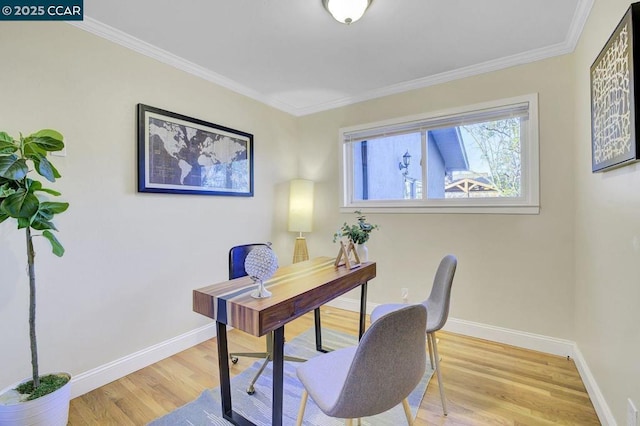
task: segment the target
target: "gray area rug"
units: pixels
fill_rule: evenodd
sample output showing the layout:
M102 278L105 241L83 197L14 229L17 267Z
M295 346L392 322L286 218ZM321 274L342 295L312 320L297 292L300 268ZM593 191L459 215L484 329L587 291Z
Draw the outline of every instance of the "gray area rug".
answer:
M257 425L271 425L272 365L271 362L255 385L256 392L253 396L246 393L246 388L263 361L258 361L231 380L233 409ZM204 391L197 399L150 423L149 426L194 426L217 425L226 426L232 424L222 418L219 388ZM283 425L295 425L303 388L296 375L296 367L299 363L285 362L284 371L284 386ZM285 344L285 354L307 359L320 355L315 349L315 336L314 329L310 329ZM391 410L369 418L362 419L362 425L383 426L392 426L407 423L402 406L398 405ZM308 426L337 426L344 425L344 420L327 417L320 411L310 397L307 403L303 425ZM335 349L354 345L358 342L356 337L329 329L322 329L323 346ZM433 372L427 361L427 370L420 383L408 398L414 419Z

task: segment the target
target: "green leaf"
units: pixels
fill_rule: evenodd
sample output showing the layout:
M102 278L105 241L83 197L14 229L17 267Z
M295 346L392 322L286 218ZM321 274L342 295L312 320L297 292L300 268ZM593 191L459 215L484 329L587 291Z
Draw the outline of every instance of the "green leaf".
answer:
M16 144L11 136L4 132L0 132L0 154L9 154L15 152L18 148Z
M63 136L58 132L54 130L48 129L43 129L25 138L25 145L29 145L34 144L39 149L46 151L61 151L64 147Z
M35 195L22 189L13 194L5 198L0 205L0 209L14 218L31 218L37 213L39 206L39 200Z
M7 133L3 131L1 132L0 133L0 143L5 142L13 144L13 138Z
M51 129L43 129L31 135L33 137L42 138L40 137L45 137L54 139L60 142L62 142L64 138L62 134L55 130Z
M65 202L44 202L40 203L40 210L43 211L50 212L53 214L58 214L63 212L67 210L69 206L69 203Z
M26 228L30 226L30 222L29 218L19 218L17 219L18 225L18 229L22 229Z
M47 193L51 195L57 196L61 195L61 193L57 191L51 189L45 188L39 188L41 189L36 189L32 191L39 191Z
M42 220L37 216L32 222L30 225L33 229L40 230L58 230L52 222L46 220Z
M25 157L32 159L37 156L42 156L46 155L47 151L43 149L42 149L36 144L31 142L27 143L25 142L23 149L25 151L23 152Z
M60 174L46 158L46 157L40 154L35 154L32 159L36 167L37 172L51 182L55 182L55 179L60 177Z
M35 229L40 230L46 230L48 229L57 230L56 226L50 221L53 219L54 215L66 211L69 205L68 203L52 202L41 202L37 214L32 218L30 226Z
M50 162L47 160L46 160L49 165L49 166L53 172L54 177L56 178L60 178L61 176L61 175L54 165Z
M32 222L36 220L40 220L49 221L53 219L54 215L54 213L45 209L43 210L41 206L37 213Z
M8 196L13 194L17 191L8 184L10 183L5 183L1 185L0 186L0 199Z
M52 251L56 256L61 257L62 257L65 251L64 247L61 244L54 235L50 231L46 230L42 233L43 236L49 240L52 246Z
M15 155L11 155L7 156L0 156L0 176L1 176L10 180L20 180L24 178L28 172L28 168L25 160L19 158Z
M9 215L1 211L0 212L0 223L1 223L10 217Z
M52 189L50 189L42 187L42 186L41 182L29 179L27 179L28 183L27 185L29 189L30 192L34 192L39 191L47 193L51 195L57 196L61 195L61 193Z

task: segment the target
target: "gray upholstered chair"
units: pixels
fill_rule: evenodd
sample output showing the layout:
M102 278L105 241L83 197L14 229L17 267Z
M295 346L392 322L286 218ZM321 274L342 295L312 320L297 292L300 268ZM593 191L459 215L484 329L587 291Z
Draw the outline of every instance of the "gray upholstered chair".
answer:
M407 398L420 381L426 369L426 349L424 333L428 313L422 304L408 305L380 318L363 335L357 346L336 350L313 358L298 367L297 375L305 389L302 396L297 423L301 426L308 396L312 398L322 412L331 417L343 418L347 419L347 425L351 425L351 419L372 416L388 410L402 402L409 425L413 422Z
M262 243L253 243L232 247L229 252L229 280L249 275L245 270L244 263L248 254L255 248L269 245ZM273 343L273 333L271 332L265 336L266 342L266 352L250 352L232 353L228 355L234 365L238 362L238 357L243 357L264 358L264 362L248 386L247 393L251 395L255 393L254 385L270 361L272 361ZM287 361L302 362L306 361L305 359L288 356L283 357Z
M421 303L427 308L428 316L428 321L426 327L427 338L431 367L434 368L434 358L435 360L435 365L444 415L448 415L446 401L440 367L440 360L437 347L437 340L435 334L438 331L444 326L448 318L452 285L457 265L457 258L453 255L447 255L441 261L435 275L432 288L429 297ZM406 304L384 304L376 307L372 312L369 319L373 323L388 313L406 306Z

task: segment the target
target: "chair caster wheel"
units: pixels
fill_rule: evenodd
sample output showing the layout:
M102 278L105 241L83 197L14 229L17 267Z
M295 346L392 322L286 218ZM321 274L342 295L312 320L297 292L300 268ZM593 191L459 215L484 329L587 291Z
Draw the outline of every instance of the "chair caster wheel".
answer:
M232 363L235 364L239 363L238 362L238 358L236 357L232 357L230 358Z
M248 395L252 395L255 394L255 390L253 386L247 389L247 393Z

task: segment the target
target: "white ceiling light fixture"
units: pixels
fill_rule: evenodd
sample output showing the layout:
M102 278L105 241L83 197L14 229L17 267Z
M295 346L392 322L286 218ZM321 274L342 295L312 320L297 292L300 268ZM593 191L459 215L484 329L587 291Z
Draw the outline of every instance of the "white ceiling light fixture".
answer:
M360 19L371 4L372 0L322 0L324 6L327 10L337 21L348 25Z

